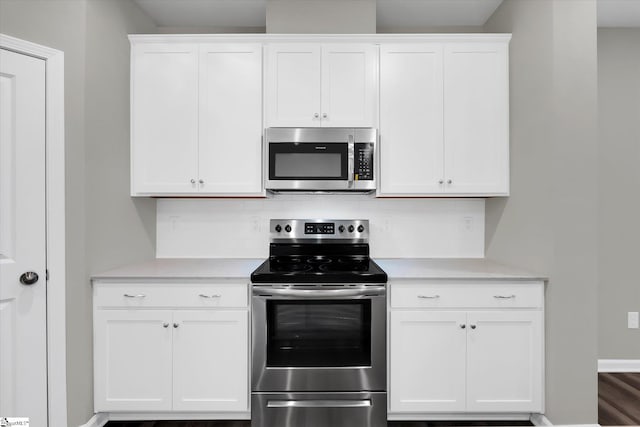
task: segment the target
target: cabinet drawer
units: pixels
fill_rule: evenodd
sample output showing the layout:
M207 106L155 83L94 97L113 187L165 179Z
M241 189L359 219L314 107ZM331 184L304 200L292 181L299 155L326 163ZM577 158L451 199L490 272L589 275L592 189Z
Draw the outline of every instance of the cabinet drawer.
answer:
M216 284L149 284L96 284L94 291L94 303L97 308L113 307L124 308L186 307L193 308L240 307L248 307L248 285L244 283Z
M543 283L514 284L510 283L482 283L395 283L390 285L390 302L392 308L534 308L543 307Z

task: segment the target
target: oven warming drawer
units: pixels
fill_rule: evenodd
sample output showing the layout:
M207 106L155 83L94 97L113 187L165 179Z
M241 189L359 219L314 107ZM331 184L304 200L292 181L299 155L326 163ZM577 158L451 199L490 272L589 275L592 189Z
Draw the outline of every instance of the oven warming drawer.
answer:
M386 392L348 392L346 393L252 393L252 427L270 427L274 426L283 427L352 427L356 426L387 427Z

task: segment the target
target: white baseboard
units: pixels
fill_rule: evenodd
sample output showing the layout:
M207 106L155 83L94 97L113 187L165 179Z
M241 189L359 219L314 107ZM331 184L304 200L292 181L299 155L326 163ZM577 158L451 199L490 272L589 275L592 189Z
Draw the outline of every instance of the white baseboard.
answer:
M640 373L640 360L607 359L598 360L598 372L603 373L618 373L627 372Z
M106 425L109 420L108 414L102 413L97 413L86 423L78 427L102 427Z
M531 423L536 426L551 426L553 425L547 417L543 414L531 414L530 419Z

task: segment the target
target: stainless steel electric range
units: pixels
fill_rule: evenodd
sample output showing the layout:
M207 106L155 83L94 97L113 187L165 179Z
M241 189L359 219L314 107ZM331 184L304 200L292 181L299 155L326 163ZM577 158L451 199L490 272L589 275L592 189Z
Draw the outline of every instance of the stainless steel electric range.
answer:
M270 220L270 257L252 273L252 427L382 427L387 425L386 392L386 274L369 256L369 224L367 220Z

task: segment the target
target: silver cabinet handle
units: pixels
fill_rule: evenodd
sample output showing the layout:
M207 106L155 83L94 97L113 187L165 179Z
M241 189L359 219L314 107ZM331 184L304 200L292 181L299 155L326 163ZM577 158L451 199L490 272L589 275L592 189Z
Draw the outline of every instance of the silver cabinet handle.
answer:
M423 299L436 299L440 298L440 295L431 295L433 296L425 295L417 295L418 298Z
M195 184L196 182L196 180L194 179L192 179L190 180L191 184Z
M125 292L124 297L131 298L143 298L147 296L144 294L138 294L134 295L126 294Z
M179 324L177 323L173 323L173 328L178 328L179 326Z
M447 184L452 184L452 180L450 179L448 179L447 182Z
M516 295L513 294L511 295L506 296L502 295L494 295L494 298L497 299L512 299L516 298Z
M325 120L328 116L327 113L323 113L322 116Z
M223 295L217 294L208 295L204 294L199 294L200 297L205 298L219 298Z
M319 119L319 113L314 113L314 116L313 117L317 119L318 117Z
M465 329L466 327L466 325L465 324L461 324L459 325L461 329Z
M168 328L169 324L170 323L165 323L167 322L163 323L163 328Z
M476 329L476 325L472 325L474 324L470 325L471 329Z
M199 184L204 184L204 180L203 179L199 179Z
M443 184L444 182L443 178L442 180L441 178L438 182L439 184Z
M365 399L367 400L281 400L267 401L267 408L347 408L368 407L372 406L371 400Z

